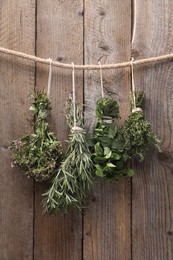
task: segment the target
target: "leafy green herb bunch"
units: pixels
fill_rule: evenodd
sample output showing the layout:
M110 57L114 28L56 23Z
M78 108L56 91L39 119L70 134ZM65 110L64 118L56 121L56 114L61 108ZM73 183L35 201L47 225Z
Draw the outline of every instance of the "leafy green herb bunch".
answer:
M122 128L122 133L125 140L125 148L127 152L130 157L134 157L140 160L140 161L144 160L146 153L150 147L154 148L159 151L161 151L159 145L160 141L154 133L151 127L151 124L145 119L142 107L144 99L144 94L145 93L141 92L139 93L135 93L135 96L136 106L135 108L133 94L131 98L132 112L126 121L123 127Z
M119 118L119 107L117 101L112 98L102 98L97 101L96 108L96 117L97 121L92 140L93 142L93 152L92 157L95 167L97 176L104 177L110 180L117 179L115 180L125 177L129 176L133 176L134 172L129 166L129 157L125 149L124 150L125 141L122 135L114 121L114 120Z
M75 208L82 209L84 206L84 202L87 190L90 188L93 182L93 164L91 159L91 155L88 144L86 134L83 128L83 115L81 110L77 104L76 109L76 128L74 126L73 103L71 97L67 101L67 107L66 114L67 122L70 128L70 132L67 151L66 152L63 160L59 169L53 179L50 187L47 192L43 196L43 205L46 211L50 213L55 213L59 211L67 212L71 208Z
M60 143L55 136L54 133L49 131L49 125L47 119L48 113L51 109L49 100L46 93L36 92L35 95L32 95L33 100L33 104L29 109L34 113L35 119L35 129L33 134L29 134L25 136L23 136L20 140L16 140L12 142L10 148L12 152L12 156L13 164L24 170L25 174L29 177L33 177L37 181L43 181L48 179L53 176L58 166L59 166L62 155L60 148Z

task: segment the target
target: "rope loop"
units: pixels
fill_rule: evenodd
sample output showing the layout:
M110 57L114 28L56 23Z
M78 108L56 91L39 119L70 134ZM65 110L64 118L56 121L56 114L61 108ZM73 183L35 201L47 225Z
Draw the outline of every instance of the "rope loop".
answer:
M114 120L112 117L106 116L102 116L102 119L104 123L111 124L115 121Z
M132 93L133 97L134 109L136 109L136 98L135 93L136 91L135 90L134 75L134 64L133 66L134 59L135 58L131 57L131 70L132 84Z
M100 74L101 88L102 98L104 98L104 94L103 81L102 68L101 62L99 61L98 63L100 67Z
M72 131L84 134L86 133L84 129L80 127L76 126L74 127L72 127Z
M132 109L132 113L139 112L143 112L143 110L141 108L137 107Z
M75 67L73 61L72 64L72 84L73 98L73 116L74 124L74 128L76 128L76 98L75 83Z
M47 60L50 62L49 67L49 71L48 82L47 93L48 99L50 96L51 85L52 73L52 59L50 58Z

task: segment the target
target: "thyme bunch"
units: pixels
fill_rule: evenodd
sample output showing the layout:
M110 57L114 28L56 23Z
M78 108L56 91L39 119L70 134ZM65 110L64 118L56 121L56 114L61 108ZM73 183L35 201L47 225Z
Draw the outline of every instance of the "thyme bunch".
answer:
M128 165L129 157L125 149L124 150L125 141L122 135L117 126L114 122L114 120L119 118L119 107L116 100L109 98L103 98L98 100L96 106L96 116L97 120L93 138L92 137L93 143L93 152L92 157L95 167L96 171L96 175L100 177L104 177L110 180L117 179L115 180L125 177L129 176L133 176L134 172Z
M83 115L81 110L76 105L76 121L77 127L73 128L73 103L70 97L67 102L67 106L66 115L67 122L70 128L70 132L67 151L59 169L58 170L52 181L52 183L49 189L43 196L43 205L46 211L50 213L55 213L59 211L67 212L69 208L75 208L82 209L84 205L85 195L86 197L86 192L91 186L93 182L93 164L91 159L91 155L87 141L86 134L83 128Z
M134 102L132 96L131 98L132 112L126 121L122 129L122 133L125 140L125 148L127 152L130 157L135 157L141 161L144 160L146 153L147 152L149 148L154 148L159 151L161 151L159 145L160 141L154 133L151 127L151 125L145 118L142 109L142 107L144 99L144 94L143 92L141 93L137 93L135 94L136 100L136 105L137 109L134 109Z
M35 130L33 134L29 134L25 136L23 136L20 140L16 140L12 142L10 148L12 152L12 159L14 164L23 170L28 177L33 177L37 181L43 181L48 179L54 175L56 169L59 165L61 157L61 153L59 149L60 147L60 143L55 136L54 133L49 131L49 125L47 119L47 114L51 109L49 100L46 94L39 92L35 92L37 93L31 97L34 99L33 104L29 109L34 113L36 121L35 124Z

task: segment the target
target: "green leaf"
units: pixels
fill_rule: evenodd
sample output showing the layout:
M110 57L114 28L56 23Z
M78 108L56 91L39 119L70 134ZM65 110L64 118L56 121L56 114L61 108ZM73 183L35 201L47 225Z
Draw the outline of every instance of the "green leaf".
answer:
M110 152L104 157L107 159L111 158L112 154L112 153L111 149Z
M101 98L101 99L97 101L96 108L96 115L99 119L100 118L103 116L108 116L114 118L118 118L119 116L119 107L116 100L115 100L111 98Z
M104 154L105 156L109 154L111 150L110 149L109 147L104 147Z
M125 143L120 140L116 139L114 140L113 141L111 147L112 149L121 150L124 144Z
M102 137L104 136L98 138L100 141L102 145L110 147L112 143L112 140L108 137L104 137L106 136Z
M98 155L103 155L103 150L100 145L100 142L99 142L95 144L95 153Z
M98 164L95 165L96 169L96 175L100 177L103 177L104 176L103 171L100 165Z
M128 169L127 172L129 177L133 177L135 173L133 169Z
M107 158L104 157L100 157L98 156L94 158L94 162L99 163L101 163L107 161Z
M117 166L112 163L107 163L106 165L111 168L117 168L115 167Z
M21 139L22 143L24 141L29 141L30 138L29 135L26 135L22 137Z
M119 160L121 157L119 154L115 153L113 153L112 158L115 160Z
M108 132L108 137L112 139L114 138L117 132L117 127L116 129L115 125L110 125Z

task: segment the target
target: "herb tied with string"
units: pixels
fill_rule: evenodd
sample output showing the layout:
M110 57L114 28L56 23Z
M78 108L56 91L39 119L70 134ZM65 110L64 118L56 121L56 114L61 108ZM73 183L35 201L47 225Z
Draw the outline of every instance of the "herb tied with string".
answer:
M145 119L142 109L142 107L144 99L144 94L143 92L141 93L135 93L135 103L137 104L134 104L134 99L133 94L131 98L132 112L128 119L124 124L122 128L122 133L125 140L125 148L127 152L130 157L135 157L141 161L144 160L146 153L147 152L149 148L154 148L159 151L161 151L159 145L160 141L154 133L149 122Z
M96 115L97 121L96 126L94 131L94 135L92 139L93 143L93 152L92 157L95 167L96 171L96 175L100 177L104 177L110 180L117 179L115 180L125 177L134 175L133 169L129 168L128 164L129 160L129 157L125 149L124 150L125 141L122 135L117 126L114 122L114 120L119 118L119 107L116 100L109 98L102 98L97 101L96 108Z
M53 176L61 160L60 143L55 136L54 133L49 131L49 125L47 119L47 114L51 109L49 100L46 94L40 92L36 92L36 94L31 96L34 100L33 104L30 109L34 113L36 121L35 124L35 130L33 134L29 134L25 136L23 136L20 140L16 140L12 142L10 148L12 152L12 159L14 164L23 170L28 177L33 177L37 181L43 181L48 179Z
M61 165L52 181L52 183L48 191L44 194L43 205L46 211L50 213L55 213L59 211L67 212L71 208L75 208L82 209L84 205L84 202L87 190L92 186L93 180L93 164L91 159L91 155L85 132L83 128L83 114L79 107L80 106L76 106L76 128L74 125L73 103L71 97L67 101L67 107L66 114L67 122L70 128L70 132L67 151Z

